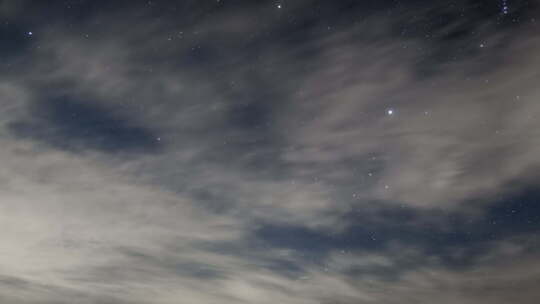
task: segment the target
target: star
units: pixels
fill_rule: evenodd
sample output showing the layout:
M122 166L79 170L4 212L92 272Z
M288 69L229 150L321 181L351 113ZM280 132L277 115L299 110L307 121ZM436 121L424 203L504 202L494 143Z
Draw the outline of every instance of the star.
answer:
M394 114L394 110L392 109L388 109L387 111L387 115L393 115Z
M34 33L30 31L26 33L29 35L27 36L32 36L33 34Z
M281 4L277 4L277 8L280 9L282 8L282 5Z

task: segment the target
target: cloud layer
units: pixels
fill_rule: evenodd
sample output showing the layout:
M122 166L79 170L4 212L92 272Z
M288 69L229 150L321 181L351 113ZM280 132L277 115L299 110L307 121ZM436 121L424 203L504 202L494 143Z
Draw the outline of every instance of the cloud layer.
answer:
M7 303L301 303L471 303L537 303L540 214L538 181L540 117L538 55L540 48L535 1L513 3L507 16L493 3L458 1L460 5L376 2L371 3L311 1L249 3L222 0L217 2L185 1L180 4L163 1L54 3L49 6L8 0L0 5L0 16L4 17L0 90L0 239L0 300Z

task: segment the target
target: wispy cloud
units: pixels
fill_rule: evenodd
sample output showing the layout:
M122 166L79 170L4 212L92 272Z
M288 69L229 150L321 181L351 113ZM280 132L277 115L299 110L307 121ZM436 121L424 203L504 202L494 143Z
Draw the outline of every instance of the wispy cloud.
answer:
M410 18L419 13L432 18L433 7L416 11L398 10L405 17L391 19L375 5L354 25L337 27L314 21L306 11L312 2L283 3L283 9L254 5L235 9L230 3L193 5L189 1L176 9L192 12L186 20L152 7L93 13L73 24L58 20L33 31L31 37L23 31L16 51L11 52L0 83L0 239L0 300L12 303L173 303L432 303L532 303L537 295L538 219L536 185L539 148L538 59L539 40L533 34L535 23L519 28L501 28L488 17L465 25L457 19L434 29L430 40L419 37ZM0 6L0 13L11 20L21 12L9 1ZM468 54L458 58L446 57L441 45ZM474 29L480 36L453 37L465 27ZM407 19L408 33L395 30ZM432 5L441 12L455 12L452 8Z

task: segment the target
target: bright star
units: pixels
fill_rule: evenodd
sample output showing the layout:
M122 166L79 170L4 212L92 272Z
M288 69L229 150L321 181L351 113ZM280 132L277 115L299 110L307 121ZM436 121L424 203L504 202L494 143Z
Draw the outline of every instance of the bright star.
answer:
M387 112L388 115L393 115L394 114L394 110L392 109L388 109Z
M27 34L30 36L34 35L33 34L33 32L29 31Z
M277 4L277 8L280 9L282 8L281 4Z

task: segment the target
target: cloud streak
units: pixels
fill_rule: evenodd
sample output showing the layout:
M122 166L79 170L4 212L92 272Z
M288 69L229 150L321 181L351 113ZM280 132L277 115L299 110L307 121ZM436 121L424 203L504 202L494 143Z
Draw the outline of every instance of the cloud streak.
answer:
M81 3L59 9L56 3L42 12L56 21L44 25L38 15L21 16L20 6L32 11L41 7L7 2L0 7L0 14L17 26L1 29L16 39L4 50L8 59L0 83L0 162L0 238L0 300L11 303L176 303L432 303L533 303L537 297L538 221L537 157L540 145L538 141L538 41L534 19L511 25L496 13L484 15L468 1L459 2L471 16L461 18L457 8L441 5L396 7L387 3L359 7L313 1L276 4L239 5L229 1L176 4L150 1L129 6ZM52 17L76 9L81 18L64 21ZM527 18L524 2L510 12ZM39 23L30 38L22 29ZM421 25L429 25L428 35Z

